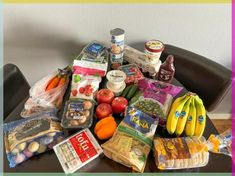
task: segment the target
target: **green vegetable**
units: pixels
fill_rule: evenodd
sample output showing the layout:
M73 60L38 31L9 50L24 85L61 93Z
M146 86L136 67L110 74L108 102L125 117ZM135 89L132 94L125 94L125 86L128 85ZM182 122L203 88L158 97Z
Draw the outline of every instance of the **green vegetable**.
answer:
M127 93L128 93L132 86L133 85L128 85L130 86L127 86L124 90L121 95L122 97L126 97Z
M136 102L142 94L141 91L136 91L135 95L133 96L129 102L129 106L130 105Z
M129 101L135 94L138 88L138 86L136 85L132 85L131 89L129 90L126 96L126 97Z
M161 118L164 118L164 113L160 105L157 103L150 100L145 100L147 99L139 101L136 103L135 103L134 107L142 111L143 112L152 116L157 116Z

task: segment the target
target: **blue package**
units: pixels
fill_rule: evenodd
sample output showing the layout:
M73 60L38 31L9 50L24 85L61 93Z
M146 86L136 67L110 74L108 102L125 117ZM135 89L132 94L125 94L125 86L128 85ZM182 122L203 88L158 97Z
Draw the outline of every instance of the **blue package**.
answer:
M14 167L19 164L34 156L45 152L51 149L55 145L60 142L61 142L61 138L64 139L64 134L60 125L60 121L55 117L49 114L40 115L25 119L14 121L9 123L5 123L3 126L4 139L6 152L10 167Z
M101 44L95 41L87 45L84 50L85 53L94 57L99 57L105 50L105 46L104 46Z
M125 118L122 120L130 126L138 131L139 131L144 134L148 133L152 130L153 126L154 128L157 126L158 122L158 118L156 119L155 119L141 111L133 107L128 107L126 113Z

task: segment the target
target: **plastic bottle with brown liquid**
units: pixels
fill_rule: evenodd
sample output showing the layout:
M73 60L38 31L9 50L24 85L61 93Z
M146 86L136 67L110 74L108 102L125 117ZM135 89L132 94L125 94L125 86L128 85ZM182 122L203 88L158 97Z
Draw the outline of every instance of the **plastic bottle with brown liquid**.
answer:
M175 68L173 63L174 61L174 56L172 55L168 55L168 56L165 61L160 67L158 74L158 80L163 82L170 83L172 82L175 72Z

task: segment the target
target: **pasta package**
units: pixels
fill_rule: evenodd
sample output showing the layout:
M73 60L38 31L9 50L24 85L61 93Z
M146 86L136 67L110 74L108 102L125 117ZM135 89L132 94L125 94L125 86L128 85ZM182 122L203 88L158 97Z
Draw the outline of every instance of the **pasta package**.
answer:
M65 139L62 130L62 128L58 119L49 115L45 114L41 116L37 116L4 124L3 130L4 134L4 139L6 152L10 167L14 167L19 164L34 156L35 155L43 153L53 148L53 146Z
M209 160L209 154L208 149L205 138L203 137L194 137L162 138L158 137L154 139L154 154L156 166L161 170L179 169L183 169L201 167L206 166Z
M125 116L123 120L119 125L117 129L112 138L102 145L103 151L106 156L111 159L119 163L131 168L135 171L139 172L143 172L145 167L148 155L151 149L154 135L158 124L158 120L154 119L150 116L132 107L128 107L126 111Z

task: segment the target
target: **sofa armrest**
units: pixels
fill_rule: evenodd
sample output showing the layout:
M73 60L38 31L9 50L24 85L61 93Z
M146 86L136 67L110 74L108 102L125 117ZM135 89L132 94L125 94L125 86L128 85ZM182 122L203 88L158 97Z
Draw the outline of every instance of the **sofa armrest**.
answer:
M22 73L16 65L12 64L8 64L4 65L4 82L3 80L4 88L4 119L13 111L15 107L17 107L19 103L20 103L29 95L29 91L30 87L27 81Z
M160 57L163 62L169 54L173 54L175 59L174 61L175 69L176 67L175 78L188 90L197 93L202 99L208 112L216 108L226 94L231 88L232 76L232 72L228 69L217 63L209 59L189 51L170 45L166 45L165 49Z

